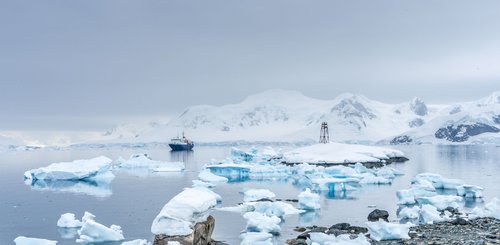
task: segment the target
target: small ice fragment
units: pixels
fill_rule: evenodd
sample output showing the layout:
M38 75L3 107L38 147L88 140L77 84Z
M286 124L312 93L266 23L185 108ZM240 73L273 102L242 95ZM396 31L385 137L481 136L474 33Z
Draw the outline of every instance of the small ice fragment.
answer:
M306 187L306 190L302 192L298 195L299 203L299 207L302 209L309 210L313 210L320 209L320 197L317 193L312 193L310 189Z
M408 234L410 227L415 226L411 223L403 224L398 224L390 223L380 220L376 222L366 222L366 224L370 234L370 238L371 238L377 241L388 240L408 239L410 238Z
M47 240L48 239L32 238L21 236L19 236L15 238L14 241L16 245L56 245L57 243L57 241Z
M275 198L276 194L267 189L249 189L243 192L244 196L244 202L259 201L257 200L266 199L271 199Z
M62 214L60 218L57 222L57 226L59 227L66 228L72 228L81 227L83 223L75 218L75 214L71 213L64 213L66 214Z

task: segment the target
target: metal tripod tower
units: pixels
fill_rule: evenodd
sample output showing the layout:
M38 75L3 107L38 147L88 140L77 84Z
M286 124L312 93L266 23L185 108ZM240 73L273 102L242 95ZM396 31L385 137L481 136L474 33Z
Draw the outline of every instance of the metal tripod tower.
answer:
M328 126L327 122L323 122L321 125L321 127L319 143L323 143L324 144L329 143L329 135Z

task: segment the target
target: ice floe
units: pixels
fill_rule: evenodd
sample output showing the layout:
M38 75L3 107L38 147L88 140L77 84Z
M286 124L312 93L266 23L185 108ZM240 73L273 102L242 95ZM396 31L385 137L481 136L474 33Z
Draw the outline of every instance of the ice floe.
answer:
M489 202L488 202L482 207L476 207L471 211L470 216L471 218L486 217L492 217L498 219L500 219L500 199L496 198L494 198Z
M67 162L53 163L46 167L39 168L26 171L24 175L26 179L35 180L79 180L99 178L99 175L107 173L109 178L110 169L112 160L106 157L102 156L96 158L80 160L76 160L71 162Z
M380 220L376 222L366 222L367 227L369 231L370 238L377 241L387 240L391 240L408 239L410 238L408 234L410 227L415 226L411 223L401 224L390 223Z
M71 213L63 213L60 218L57 222L57 226L63 228L74 228L83 226L81 221L76 219L75 216L75 214Z
M95 216L89 212L85 212L85 214L82 220L83 223L80 230L78 232L79 237L76 242L85 244L90 243L95 243L113 241L120 241L124 239L123 233L120 226L116 225L111 225L109 228L99 223L94 220Z
M273 235L269 233L263 232L248 232L241 234L240 237L243 241L239 244L241 245L273 245L272 241Z
M152 160L152 158L146 154L140 153L142 154L134 154L127 160L120 158L115 161L117 167L124 169L135 169L139 168L146 169L157 172L179 172L184 170L185 166L183 162L167 162Z
M48 239L33 238L21 236L19 236L15 238L14 241L16 245L56 245L57 243L57 241L47 240Z
M192 233L192 228L196 223L207 218L209 209L214 207L217 203L217 199L221 197L202 187L194 187L192 188L187 188L172 198L162 209L153 222L151 228L151 232L154 234L175 235L187 235Z
M298 200L299 206L301 209L308 210L313 210L320 209L321 205L320 204L320 197L317 193L312 193L310 189L306 187L306 190L302 192L298 195Z
M327 144L317 144L292 150L283 154L283 161L290 163L346 163L367 162L379 162L389 160L390 158L403 157L405 156L401 151L388 148L361 145L337 143L329 143Z
M205 169L201 171L198 176L199 179L205 182L228 182L228 179L225 177L220 176L213 174L209 169Z
M247 223L246 230L250 232L264 232L274 234L279 234L279 233L281 229L279 224L281 223L281 219L279 217L275 216L268 216L263 213L257 212L248 212L243 215L243 216L247 221Z
M276 197L275 193L274 193L267 189L249 189L243 192L244 196L244 202L249 202L256 201L264 199L272 199Z

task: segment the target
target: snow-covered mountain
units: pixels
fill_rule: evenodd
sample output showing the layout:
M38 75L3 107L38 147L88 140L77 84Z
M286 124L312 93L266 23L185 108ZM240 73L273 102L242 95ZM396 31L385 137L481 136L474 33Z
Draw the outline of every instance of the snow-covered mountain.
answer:
M184 131L188 137L197 142L264 141L269 142L313 142L318 140L321 121L328 121L331 140L344 142L399 143L457 143L500 142L500 91L478 101L459 103L451 105L430 105L418 98L399 104L388 104L368 99L364 96L355 94L342 94L331 100L320 100L307 97L297 91L271 90L250 96L240 103L221 106L202 105L189 107L181 114L166 124L154 123L145 128L130 130L122 126L102 138L99 142L117 143L158 142L166 142L172 137Z

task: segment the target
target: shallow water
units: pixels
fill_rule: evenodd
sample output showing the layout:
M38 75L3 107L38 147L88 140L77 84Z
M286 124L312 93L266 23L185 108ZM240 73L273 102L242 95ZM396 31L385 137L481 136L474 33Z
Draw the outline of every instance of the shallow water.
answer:
M75 244L75 238L57 229L56 223L61 213L72 212L80 218L84 211L89 211L97 216L97 221L108 226L114 224L122 226L125 238L130 240L139 238L153 240L153 236L150 231L151 222L166 202L184 188L191 186L201 167L212 159L223 159L230 154L230 147L198 147L192 152L171 152L163 148L87 149L60 151L41 150L29 152L0 152L0 163L0 244L13 244L13 239L20 235L58 240L60 244ZM406 174L396 178L391 185L368 186L345 193L326 193L322 195L321 210L298 215L287 216L282 226L282 234L276 238L276 244L283 244L285 240L298 235L293 230L294 226L319 225L328 226L341 222L362 225L371 209L367 206L373 205L389 211L391 219L396 219L397 201L395 194L397 190L409 187L411 178L418 173L427 172L439 173L446 177L462 179L467 183L485 187L485 200L500 196L500 187L498 179L500 172L500 147L492 146L424 146L398 146L409 157L411 161L391 165ZM175 173L151 175L146 172L115 172L116 177L109 186L88 185L84 186L56 185L44 185L37 188L26 185L23 181L23 171L48 165L53 162L69 161L103 155L115 159L120 156L127 158L134 153L148 153L154 160L175 161L184 161L187 169L182 173ZM266 188L276 193L278 198L294 200L303 189L285 181L279 182L265 181L267 182L242 182L219 184L213 190L223 197L222 206L230 206L242 202L243 197L239 192L245 188ZM233 244L240 244L239 235L246 223L240 214L227 212L215 211L211 212L217 221L213 238ZM476 204L468 202L469 207Z

